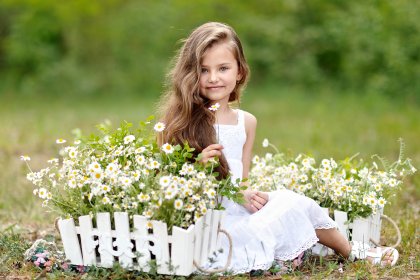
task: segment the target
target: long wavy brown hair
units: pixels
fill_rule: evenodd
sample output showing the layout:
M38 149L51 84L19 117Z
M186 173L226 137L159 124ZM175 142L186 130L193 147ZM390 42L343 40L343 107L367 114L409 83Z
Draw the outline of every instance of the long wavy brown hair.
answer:
M244 55L242 45L235 31L229 26L225 24L216 22L210 22L204 24L193 30L187 39L183 40L183 44L173 61L172 67L167 76L166 91L162 96L159 105L158 112L160 116L160 120L166 124L166 128L160 141L163 143L180 144L182 145L186 142L195 149L196 156L206 147L217 142L215 128L214 130L215 117L214 113L209 110L210 100L200 94L199 83L201 71L201 65L203 56L208 49L216 43L225 42L229 44L236 59L238 64L238 70L241 75L241 79L237 83L236 87L230 95L229 102L239 102L241 94L241 90L245 87L249 77L250 71ZM217 170L221 178L226 178L229 173L228 163L223 155L219 160L220 164Z

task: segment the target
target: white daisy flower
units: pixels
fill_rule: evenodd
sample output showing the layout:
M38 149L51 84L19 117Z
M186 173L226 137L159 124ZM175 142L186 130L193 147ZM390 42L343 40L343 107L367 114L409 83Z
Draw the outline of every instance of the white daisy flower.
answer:
M138 154L142 153L146 151L146 147L142 146L138 148L135 150L136 155L137 154Z
M122 187L127 187L131 185L132 184L132 180L128 177L124 176L120 178L120 183L124 186Z
M135 136L133 135L128 135L124 137L124 144L126 144L126 145L131 143L135 140Z
M69 157L73 159L76 158L78 153L76 148L75 147L71 147L68 149L68 153Z
M148 194L140 193L141 194L137 195L137 199L141 202L146 202L150 201L150 196Z
M262 145L265 149L266 148L269 146L269 142L267 138L265 138L262 143Z
M104 196L101 201L102 201L103 204L110 204L111 203L110 199L106 196Z
M211 199L215 198L216 194L216 191L214 189L210 189L205 192L210 199Z
M301 176L300 174L299 180L303 183L305 183L308 179L307 175L306 174L302 174Z
M153 229L153 225L151 221L147 221L146 224L146 229Z
M147 210L142 213L144 217L145 216L147 218L151 218L153 214L154 213L150 210Z
M52 158L47 161L49 164L58 164L59 162L60 161L56 158Z
M198 172L196 176L197 176L198 179L206 179L206 174L203 172Z
M149 169L159 169L160 165L160 163L158 161L154 160L150 161L150 162L148 166ZM146 173L145 175L147 175Z
M20 159L23 161L30 161L31 160L29 156L25 155L21 155L23 156L20 156Z
M102 184L101 189L103 193L107 193L111 190L109 186L107 185L103 185Z
M211 111L215 112L216 111L220 108L220 104L218 103L214 103L216 104L211 105L208 109Z
M162 176L159 181L159 184L163 187L167 187L171 182L171 177L169 176Z
M136 156L136 160L137 164L140 164L138 165L143 166L146 162L146 158L142 155L138 155L140 156Z
M168 143L164 143L166 144L162 145L162 148L161 148L166 154L170 154L173 153L174 149L173 146Z
M165 199L169 200L170 199L174 198L177 192L169 189L167 189L167 191L166 189L164 193L165 195Z
M100 181L103 179L103 174L101 170L96 170L98 171L95 171L91 173L91 177L93 180Z
M372 206L375 206L377 204L377 200L373 197L369 197L368 199L368 203Z
M185 209L187 212L193 212L195 210L195 206L192 204L186 204Z
M67 142L65 139L59 138L60 139L56 139L56 143L59 144L63 144Z
M321 164L324 168L329 167L330 167L330 161L327 159L323 159L321 163Z
M159 122L154 125L154 130L157 132L162 132L165 128L165 124L163 122Z
M109 175L116 174L119 169L118 165L115 163L111 163L107 165L106 169L106 173Z
M42 199L43 199L47 198L48 192L45 188L40 188L38 191L38 196Z
M174 201L174 205L175 209L180 210L181 210L183 206L183 201L181 199L177 199Z
M99 171L102 171L101 168L100 164L97 162L93 162L89 165L88 170L91 174L92 173Z
M379 207L383 208L385 206L386 202L386 200L382 197L378 199L377 203Z
M77 181L74 179L72 179L68 181L68 184L71 189L73 189L77 187Z

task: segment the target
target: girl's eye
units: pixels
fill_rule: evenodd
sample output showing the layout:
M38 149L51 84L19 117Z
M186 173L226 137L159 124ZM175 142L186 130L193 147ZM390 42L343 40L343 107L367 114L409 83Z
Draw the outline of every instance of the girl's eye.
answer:
M209 71L208 70L204 68L202 68L201 71L201 73L205 73Z
M220 69L221 71L225 71L229 69L228 67L221 67Z

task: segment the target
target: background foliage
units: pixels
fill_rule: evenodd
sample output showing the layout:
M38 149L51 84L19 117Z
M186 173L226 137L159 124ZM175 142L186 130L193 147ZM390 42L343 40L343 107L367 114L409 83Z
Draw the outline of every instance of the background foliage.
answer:
M179 46L178 39L186 37L193 28L206 21L221 21L233 25L244 42L247 57L253 71L252 84L272 83L284 86L296 85L306 87L334 87L340 90L351 90L363 94L375 92L419 102L420 77L420 2L407 0L331 1L320 0L248 1L233 0L195 1L176 0L172 1L92 0L57 1L53 0L1 0L0 5L0 82L3 87L3 93L34 95L45 94L78 96L82 95L139 94L158 95L162 87L164 74L170 58Z

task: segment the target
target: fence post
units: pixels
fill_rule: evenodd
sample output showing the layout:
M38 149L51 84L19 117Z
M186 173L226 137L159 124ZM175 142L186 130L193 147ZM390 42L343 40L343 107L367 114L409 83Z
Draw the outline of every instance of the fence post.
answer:
M76 229L73 218L69 219L58 219L58 225L65 252L66 258L70 260L70 263L77 265L83 265L83 261L81 252L80 247L79 238L78 240Z
M112 254L113 250L112 241L112 237L111 224L110 215L109 211L104 213L97 213L97 225L99 240L99 246L98 250L100 255L100 266L109 268L113 266L114 258Z

